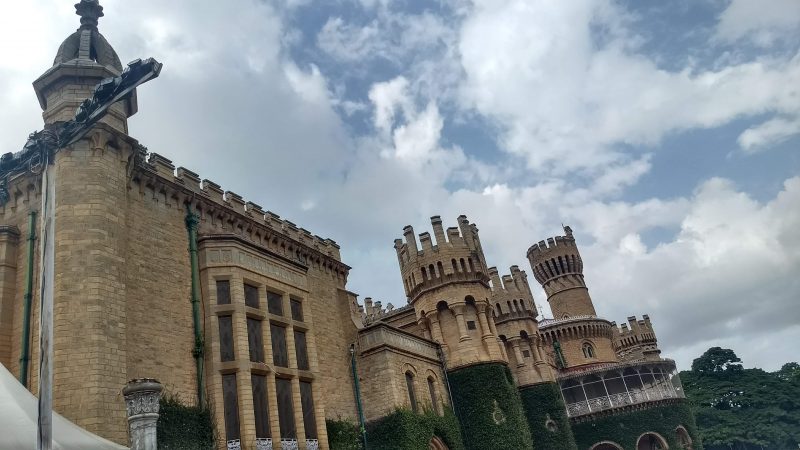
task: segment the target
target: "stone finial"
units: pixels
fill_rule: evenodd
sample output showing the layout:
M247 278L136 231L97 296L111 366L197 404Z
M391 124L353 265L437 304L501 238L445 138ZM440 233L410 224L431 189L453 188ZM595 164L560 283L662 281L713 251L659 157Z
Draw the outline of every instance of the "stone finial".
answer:
M163 387L156 379L143 378L129 381L122 392L125 398L130 434L131 450L157 450L157 422L159 415L159 402Z
M81 0L80 2L75 4L76 14L80 16L81 28L96 28L98 24L98 19L104 16L103 9L98 0Z

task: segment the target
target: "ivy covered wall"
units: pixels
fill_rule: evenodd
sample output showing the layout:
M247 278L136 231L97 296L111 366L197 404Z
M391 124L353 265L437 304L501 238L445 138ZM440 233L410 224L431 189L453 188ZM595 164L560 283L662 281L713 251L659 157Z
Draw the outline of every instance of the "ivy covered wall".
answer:
M159 449L168 450L215 450L215 427L210 410L184 404L175 396L163 396L160 401L160 408L157 426L157 440Z
M681 449L675 430L680 425L686 428L692 439L692 449L697 450L703 450L693 416L688 401L678 399L676 403L644 410L639 410L596 419L590 422L574 424L572 428L579 450L587 450L594 444L601 441L612 441L627 449L635 449L639 436L646 432L656 432L666 439L670 449Z
M527 421L532 437L534 450L577 450L575 441L566 412L565 406L557 384L553 382L549 382L521 388L520 394Z
M463 450L464 446L461 436L458 422L453 413L448 409L442 417L430 411L423 414L415 413L409 410L399 409L389 415L371 422L367 423L367 449L372 450L428 450L431 439L435 436L439 437L447 446L451 450ZM332 445L330 450L340 450Z
M508 450L530 450L532 446L531 437L522 407L519 393L513 381L511 373L505 364L487 363L458 369L448 372L455 412L461 423L465 446L469 450L482 450L494 448Z

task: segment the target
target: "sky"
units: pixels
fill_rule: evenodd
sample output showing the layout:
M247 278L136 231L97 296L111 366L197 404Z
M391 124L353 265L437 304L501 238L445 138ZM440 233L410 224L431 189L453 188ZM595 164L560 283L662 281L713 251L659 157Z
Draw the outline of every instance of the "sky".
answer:
M130 134L153 151L321 236L336 239L351 270L347 289L399 307L406 303L393 244L407 224L420 233L431 230L429 216L440 215L448 228L461 213L477 224L488 263L506 274L512 264L530 270L525 254L530 245L572 226L585 264L584 275L599 315L621 323L630 315L650 314L663 354L685 369L710 346L733 348L747 366L774 370L798 357L800 333L800 0L549 1L545 0L273 0L136 0L101 0L106 12L98 27L124 61L153 56L165 65L159 78L138 90L139 112L129 120ZM50 67L60 42L78 27L72 0L33 0L5 5L0 27L0 153L20 150L29 132L42 128L41 115L31 82ZM534 296L546 316L550 314L543 291L535 285Z

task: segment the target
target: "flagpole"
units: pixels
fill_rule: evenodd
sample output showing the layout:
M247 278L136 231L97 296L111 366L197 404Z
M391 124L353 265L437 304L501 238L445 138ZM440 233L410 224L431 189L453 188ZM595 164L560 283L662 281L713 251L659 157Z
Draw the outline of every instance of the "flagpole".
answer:
M50 160L55 154L45 154L43 163L42 180L42 198L40 264L40 305L39 348L38 419L37 450L52 450L52 399L53 319L54 277L54 243L55 167Z

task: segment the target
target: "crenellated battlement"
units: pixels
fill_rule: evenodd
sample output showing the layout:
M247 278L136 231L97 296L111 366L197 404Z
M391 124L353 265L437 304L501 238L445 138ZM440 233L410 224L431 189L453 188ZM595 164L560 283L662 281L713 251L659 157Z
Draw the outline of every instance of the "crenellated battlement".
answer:
M411 300L424 290L452 281L480 281L488 284L485 260L480 242L477 225L469 222L466 216L462 215L458 217L458 227L443 228L440 216L431 217L433 236L427 231L419 234L419 242L412 226L408 225L403 229L404 239L396 239L394 243L404 283L406 294Z
M129 190L169 207L184 209L187 204L191 205L193 211L199 215L204 226L219 232L235 234L266 246L288 257L310 265L345 280L350 268L341 262L340 247L334 240L317 236L272 212L264 210L259 204L245 200L240 194L225 190L214 181L203 179L196 173L184 167L175 167L172 161L156 153L148 153L142 147L132 168Z
M496 267L490 267L488 271L491 282L491 288L492 292L491 303L494 309L494 313L497 318L501 318L510 315L525 317L536 317L538 314L531 290L527 280L527 274L516 265L510 267L510 274L501 277Z
M556 278L567 275L578 275L582 277L583 263L570 227L564 226L565 236L555 236L532 245L528 250L527 255L537 281L543 285Z
M615 322L612 322L613 328L612 328L614 348L621 360L627 360L633 358L640 358L655 355L656 357L661 353L657 346L657 338L651 322L649 316L646 314L642 316L642 320L638 320L634 315L627 318L627 323L623 323L618 326Z

